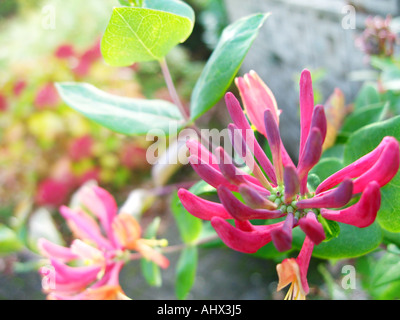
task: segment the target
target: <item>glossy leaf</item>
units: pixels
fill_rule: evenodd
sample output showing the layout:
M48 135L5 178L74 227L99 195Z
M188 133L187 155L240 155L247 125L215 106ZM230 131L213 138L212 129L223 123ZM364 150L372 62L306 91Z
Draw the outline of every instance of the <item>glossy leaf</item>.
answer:
M340 229L340 233L338 237L334 238L327 242L323 242L314 248L313 252L313 256L325 259L341 259L358 257L370 252L380 245L382 238L382 230L376 222L367 228L360 228L340 223L338 223ZM293 245L300 251L305 235L299 228L295 228L293 232Z
M8 254L19 251L23 246L21 242L18 238L15 232L6 226L2 224L0 224L0 256Z
M336 158L330 157L332 158L325 158L320 160L319 163L310 170L310 174L315 174L319 177L321 182L334 173L338 171L343 168L343 165L341 161L337 158Z
M175 290L177 298L181 300L185 299L190 291L193 285L195 280L198 260L198 252L197 247L193 246L189 246L183 250L179 258L176 271L176 286Z
M356 110L365 107L369 105L375 104L380 102L380 98L379 93L375 85L376 84L369 83L365 83L361 89L358 94L354 105L354 109Z
M122 97L107 93L89 84L83 83L58 83L57 88L64 102L74 109L95 122L113 131L127 135L145 135L151 130L161 130L167 133L170 125L181 127L184 121L177 107L173 104L167 101L161 100L154 100L138 99Z
M392 136L399 140L400 140L400 116L398 116L388 120L376 123L365 127L357 131L350 136L344 152L344 158L345 164L349 164L371 151L380 143L385 136ZM380 209L378 213L377 220L382 227L392 232L400 232L400 173L398 172L394 178L386 185L381 190L382 200Z
M257 35L260 28L269 14L255 14L241 19L237 21L225 28L218 43L195 86L191 98L191 119L194 121L210 109L221 99L232 82L240 67L249 49Z
M350 134L356 131L364 126L371 124L380 120L382 115L382 113L385 109L385 103L379 103L372 105L363 107L357 110L348 116L347 117L341 129L341 133Z
M142 273L147 282L151 286L160 287L162 284L162 280L160 268L158 265L151 261L146 259L141 259L141 267ZM158 216L147 228L144 237L146 239L150 239L155 238L158 229L160 225L161 220Z
M145 61L160 60L176 45L185 41L190 35L193 29L194 23L194 12L190 6L181 1L175 0L147 0L143 3L143 7L122 7L114 8L111 19L102 39L101 48L102 53L105 60L108 64L116 66L129 66L137 62Z

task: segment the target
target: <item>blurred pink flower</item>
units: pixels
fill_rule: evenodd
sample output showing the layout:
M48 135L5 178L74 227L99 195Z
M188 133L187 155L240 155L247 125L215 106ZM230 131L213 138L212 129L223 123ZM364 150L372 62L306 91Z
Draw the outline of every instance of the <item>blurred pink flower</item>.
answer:
M100 59L102 57L100 48L101 42L99 39L95 44L78 57L78 62L77 67L73 68L73 72L78 76L82 77L87 75L93 63Z
M53 108L57 106L60 102L60 99L57 91L53 83L46 83L46 84L39 88L36 95L34 102L34 104L37 108L41 110L47 108Z
M40 182L37 187L36 197L35 200L38 205L46 206L57 207L65 203L70 192L71 191L68 185L63 181L56 180L56 179L49 178Z
M53 285L43 288L48 295L48 299L98 300L113 299L127 299L119 283L119 274L122 268L130 259L131 254L130 250L136 251L144 257L156 263L163 268L167 268L170 262L153 247L165 244L163 240L149 240L141 238L141 228L138 222L130 215L123 212L118 213L118 207L113 197L105 190L96 186L90 187L86 186L78 192L77 197L80 204L77 208L60 207L60 211L76 238L69 247L60 246L45 239L40 239L38 243L41 254L50 259L50 263L54 271ZM45 276L46 267L40 271ZM73 262L73 266L67 263Z
M13 90L14 95L16 96L20 96L26 87L27 85L26 81L22 80L18 80L14 85Z
M2 94L0 92L0 111L6 111L8 108L8 103L6 97Z
M85 135L78 138L75 138L71 143L69 147L69 155L72 161L79 161L86 158L90 157L92 154L93 138L89 135Z
M69 44L63 44L56 48L54 55L59 59L69 59L75 56L75 54L76 54L73 46Z

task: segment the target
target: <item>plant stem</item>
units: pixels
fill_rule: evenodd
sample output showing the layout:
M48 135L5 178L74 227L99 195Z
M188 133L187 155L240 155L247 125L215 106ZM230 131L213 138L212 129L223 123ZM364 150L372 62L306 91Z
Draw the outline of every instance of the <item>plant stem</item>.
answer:
M164 78L170 95L174 103L175 103L186 122L190 122L190 114L183 105L180 99L174 84L165 58L159 61ZM207 138L202 135L201 130L197 127L195 123L194 123L189 126L198 134L199 137L208 148L214 149L217 147L211 143Z
M186 121L190 121L190 117L187 110L186 109L183 105L176 90L167 64L165 58L163 58L160 62L161 69L168 89L171 97L174 103L175 103L183 117Z
M178 252L181 251L190 246L197 245L205 244L214 240L218 240L218 235L216 234L211 236L201 239L197 241L192 244L188 244L184 243L177 245L167 247L163 248L160 249L160 252L165 254L168 253ZM130 255L130 260L137 260L143 258L142 254L135 252Z

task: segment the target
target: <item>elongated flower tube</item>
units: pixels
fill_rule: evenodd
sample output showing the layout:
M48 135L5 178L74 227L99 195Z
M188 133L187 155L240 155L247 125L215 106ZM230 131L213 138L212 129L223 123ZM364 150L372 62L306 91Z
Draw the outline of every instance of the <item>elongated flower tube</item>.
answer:
M380 188L378 183L372 180L364 190L359 201L354 205L344 209L335 211L336 210L322 209L320 214L325 218L331 220L348 224L361 228L367 227L375 221L381 202Z
M279 128L270 110L267 109L264 114L264 120L266 131L268 141L271 151L273 159L273 162L277 178L278 184L282 184L283 180L283 168L281 148L281 144L282 144L279 131Z
M257 130L263 134L266 135L265 127L263 121L264 111L270 110L277 124L279 124L279 112L276 100L272 92L255 71L250 71L249 73L244 75L244 77L238 77L235 81L240 93L243 102L244 108L250 120Z
M283 252L291 249L292 245L292 230L294 226L295 220L294 222L294 217L292 213L289 213L286 218L284 223L281 228L276 228L271 232L272 240L274 244L278 251Z
M332 175L323 181L316 189L316 194L321 193L337 185L345 179L347 178L363 178L359 180L356 179L353 193L357 193L371 181L379 181L379 185L382 187L392 179L397 172L399 167L399 142L394 137L386 136L374 150L342 169Z
M218 194L220 199L222 203L225 208L233 218L240 221L254 219L273 219L282 217L284 214L279 210L257 209L253 209L247 206L240 201L234 196L230 190L223 186L218 187Z
M251 121L253 116L257 116L257 120L263 119L265 127L261 132L266 136L273 158L272 164L263 152L239 103L232 93L226 93L225 100L233 123L228 125L229 135L236 151L242 158L247 166L247 171L236 168L234 163L230 162L211 166L200 159L209 159L210 156L196 158L197 162L191 161L192 166L202 179L217 189L219 203L202 199L183 189L179 190L178 195L188 212L199 218L210 221L219 236L228 247L244 253L253 253L271 241L279 251L291 250L292 236L292 229L298 226L306 234L306 240L298 259L284 261L279 268L280 280L280 288L291 282L292 286L288 295L296 298L305 297L308 291L306 271L314 247L326 239L324 227L320 222L323 218L353 225L362 228L374 222L380 206L380 188L389 182L396 174L399 168L400 151L398 141L392 137L385 137L373 151L324 180L315 190L310 190L307 181L309 172L318 162L321 156L323 143L327 133L327 123L323 105L315 106L310 71L304 70L300 78L300 124L301 128L299 158L297 166L289 159L280 138L276 108L269 102L256 100L271 95L267 92L259 94L263 87L252 72L252 79L244 84L243 79L237 80L244 103L253 115L248 115ZM231 160L221 148L217 148L215 152L217 160ZM268 225L252 225L255 219L268 219ZM360 199L349 207L349 202L360 194ZM247 86L255 82L256 90ZM256 124L252 123L259 131L260 121ZM254 97L249 96L253 91Z
M72 242L70 247L64 247L53 243L43 238L38 240L38 247L42 255L49 259L49 265L54 273L48 274L49 267L45 266L39 270L43 277L43 290L48 294L47 299L68 300L78 300L127 299L119 283L118 276L123 266L130 260L131 250L136 252L146 259L150 260L164 268L168 267L169 261L153 247L166 245L166 240L150 240L141 238L141 227L134 217L123 212L119 212L114 199L107 191L96 186L86 186L78 191L76 197L79 203L77 207L71 208L64 206L60 208L60 212L67 222L76 238Z
M262 247L268 243L272 241L271 235L271 231L279 226L283 223L279 223L267 226L252 226L251 230L247 230L245 231L235 227L225 220L218 217L214 217L211 221L212 225L220 237L224 242L227 246L235 250L245 253L255 253Z
M289 300L304 300L309 291L309 287L307 279L307 274L310 261L312 253L314 247L314 243L306 236L301 251L296 259L292 258L286 259L282 261L282 263L277 265L277 272L279 277L279 281L277 291L281 290L290 284L291 285L285 298Z

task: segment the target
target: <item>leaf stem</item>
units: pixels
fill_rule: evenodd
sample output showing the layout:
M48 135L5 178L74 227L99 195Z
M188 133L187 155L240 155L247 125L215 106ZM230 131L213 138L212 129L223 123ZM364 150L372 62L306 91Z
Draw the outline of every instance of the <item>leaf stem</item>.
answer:
M172 253L181 251L190 246L195 246L205 244L207 243L218 239L218 236L219 235L215 234L208 237L203 238L193 243L184 243L163 248L160 249L160 253L164 253L164 254L168 253ZM142 254L137 252L135 252L130 255L130 260L138 260L144 257Z
M165 58L159 61L164 78L170 95L173 101L178 108L183 117L188 124L191 121L190 114L187 110L183 105L180 99L174 84ZM197 127L195 123L192 123L189 127L195 130L199 137L208 148L214 149L217 147L211 143L201 132L201 130Z
M163 59L159 61L164 78L169 92L172 99L174 103L175 103L179 110L185 120L185 121L189 121L190 119L189 113L183 105L181 101L177 92L170 73L165 57Z

